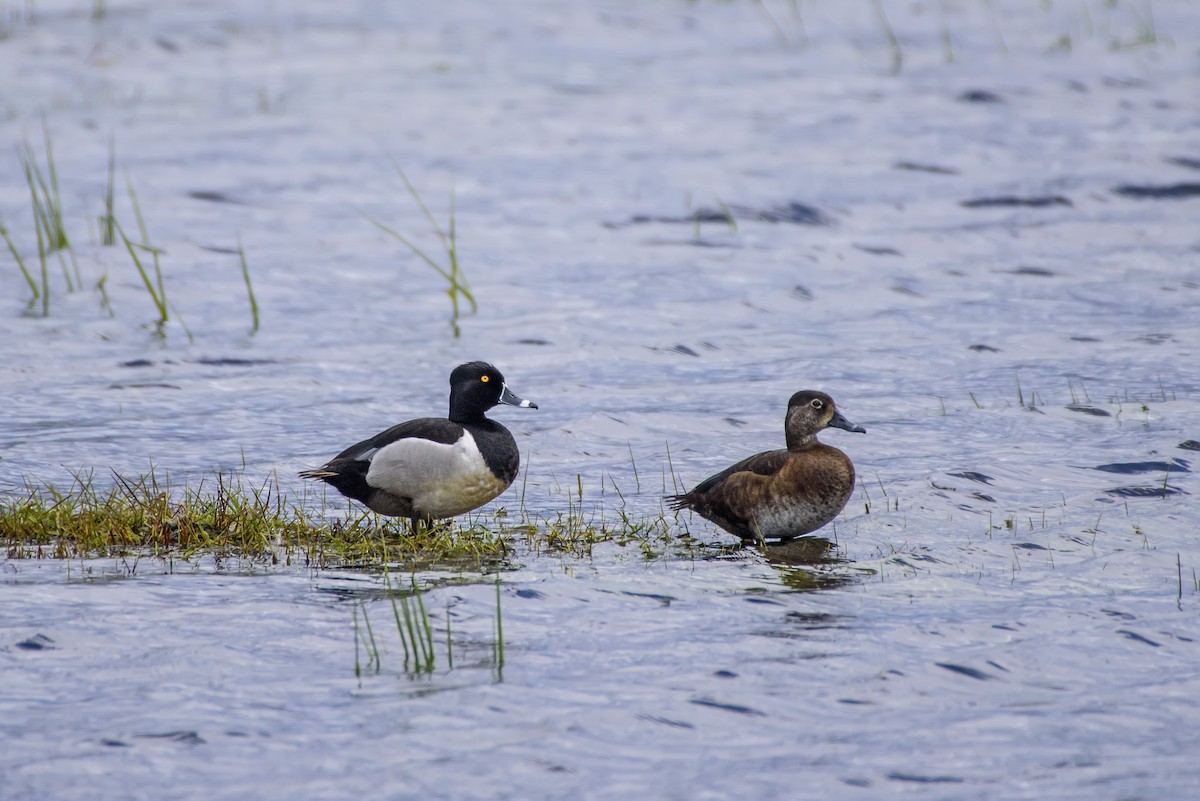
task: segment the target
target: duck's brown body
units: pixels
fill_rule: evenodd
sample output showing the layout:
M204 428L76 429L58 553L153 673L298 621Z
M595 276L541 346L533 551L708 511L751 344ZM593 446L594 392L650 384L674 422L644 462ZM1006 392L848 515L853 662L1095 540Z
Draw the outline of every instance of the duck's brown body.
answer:
M743 540L788 539L811 533L832 521L845 506L854 488L855 474L852 462L842 451L819 442L815 436L818 431L830 426L858 432L865 431L841 416L831 398L823 393L804 391L791 396L786 421L787 449L764 452L747 458L700 483L688 493L668 498L674 508L692 510Z

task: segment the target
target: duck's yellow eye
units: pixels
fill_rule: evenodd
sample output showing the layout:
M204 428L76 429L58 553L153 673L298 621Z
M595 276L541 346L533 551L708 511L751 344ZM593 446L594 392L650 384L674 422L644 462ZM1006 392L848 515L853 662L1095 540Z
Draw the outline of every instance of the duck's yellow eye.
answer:
M819 399L814 399L811 401L811 405L814 409L819 410L823 408L823 402Z
M486 375L482 375L480 380L484 383L485 383L489 382L490 378L490 377Z

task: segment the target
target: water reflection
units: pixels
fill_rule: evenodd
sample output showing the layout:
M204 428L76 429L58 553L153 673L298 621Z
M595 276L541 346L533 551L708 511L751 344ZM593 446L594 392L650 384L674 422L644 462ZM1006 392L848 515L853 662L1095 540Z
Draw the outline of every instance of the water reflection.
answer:
M770 564L777 569L784 584L791 589L799 591L814 591L841 587L854 580L851 576L833 571L831 566L848 563L834 554L834 542L820 537L801 537L790 541L764 544L759 549Z

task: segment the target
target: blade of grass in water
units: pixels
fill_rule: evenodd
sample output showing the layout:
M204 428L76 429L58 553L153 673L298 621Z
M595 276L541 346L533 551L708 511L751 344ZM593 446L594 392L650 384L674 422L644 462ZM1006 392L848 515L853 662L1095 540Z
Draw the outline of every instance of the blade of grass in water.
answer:
M456 322L460 315L459 300L460 294L470 305L472 315L478 311L478 305L468 285L458 259L456 219L456 195L451 191L448 231L442 229L410 180L395 161L391 159L393 166L402 179L409 193L427 221L446 254L446 264L440 264L407 237L380 221L364 213L366 219L407 247L410 251L444 278L448 285L446 291L452 303L452 319Z
M161 328L169 321L169 313L164 294L161 281L157 287L150 277L137 254L135 247L145 248L145 245L137 245L129 240L120 224L114 222L118 233L125 245L148 293L159 315L157 325Z
M104 199L104 214L99 218L101 237L101 244L105 246L111 246L116 244L116 239L114 209L114 181L115 159L115 141L110 135L107 181Z
M34 300L40 297L40 291L36 282L30 273L22 257L12 241L5 226L0 222L0 235L4 240L7 246L18 266L31 291Z
M244 249L239 236L237 241L238 247L237 248L252 315L252 333L259 331L259 310L254 293L251 282L250 274Z

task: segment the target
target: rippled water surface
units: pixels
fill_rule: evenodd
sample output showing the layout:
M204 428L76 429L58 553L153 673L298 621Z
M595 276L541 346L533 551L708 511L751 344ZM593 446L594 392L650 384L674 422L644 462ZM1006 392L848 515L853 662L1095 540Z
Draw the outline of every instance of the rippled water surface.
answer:
M903 4L838 2L335 4L107 3L7 3L0 18L0 219L37 278L37 241L20 157L26 142L41 161L45 120L78 268L50 259L47 315L5 249L0 268L0 493L85 472L165 470L181 484L227 470L303 492L294 473L399 420L443 410L451 366L486 357L540 410L498 409L523 449L526 507L553 517L582 486L584 507L603 519L658 517L674 471L687 487L744 455L781 445L785 399L798 388L824 388L868 434L825 433L856 462L861 482L815 565L812 545L760 551L609 542L584 559L517 548L499 578L504 660L497 660L495 575L421 573L437 643L432 674L407 671L381 574L201 563L0 561L0 798L758 798L1179 799L1200 792L1200 591L1195 469L1200 429L1200 35L1191 2ZM480 309L452 323L444 282L367 216L441 253L393 158L444 224L453 198L460 261ZM131 237L138 228L124 182L132 183L174 310L163 328L126 249L98 244L110 140L116 157L116 216ZM669 522L708 546L732 545L726 534L686 514ZM262 316L255 333L238 256L240 241ZM364 612L380 649L378 671L366 664Z

